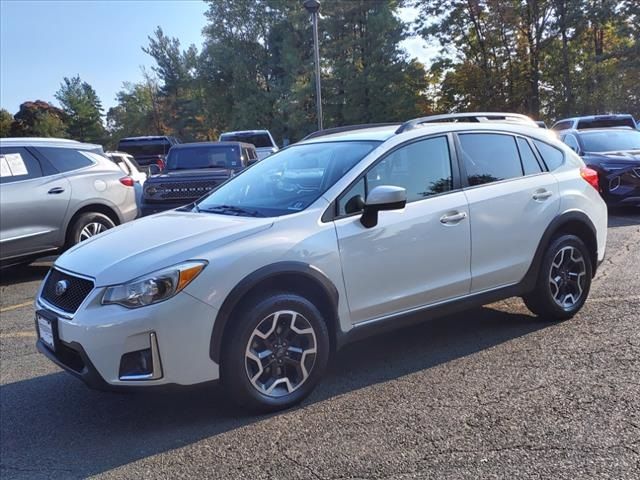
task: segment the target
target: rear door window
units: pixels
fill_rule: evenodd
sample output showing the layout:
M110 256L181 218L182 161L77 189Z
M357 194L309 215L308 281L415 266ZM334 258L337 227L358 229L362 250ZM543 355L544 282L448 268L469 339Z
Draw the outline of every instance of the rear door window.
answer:
M5 147L0 149L0 183L11 183L40 177L43 175L41 166L37 159L32 155L23 147Z
M89 156L82 153L82 152L72 148L52 147L37 147L38 152L45 156L59 172L68 172L88 167L94 163Z
M461 153L466 170L469 185L474 186L523 176L523 171L515 138L511 135L487 133L471 133L469 134L460 134L459 138L461 149Z

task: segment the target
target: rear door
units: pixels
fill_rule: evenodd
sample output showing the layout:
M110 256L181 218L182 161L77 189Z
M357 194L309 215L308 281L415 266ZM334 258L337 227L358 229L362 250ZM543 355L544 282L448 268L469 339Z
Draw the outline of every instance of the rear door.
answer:
M476 293L519 282L525 276L544 231L559 211L560 201L558 183L538 157L532 143L524 137L494 132L457 134L457 146L466 185L464 190L469 204L472 245L471 270L471 292Z
M0 163L2 167L2 175L0 179L0 244L2 248L2 257L6 258L34 253L62 246L64 239L63 225L71 194L70 184L63 174L52 172L47 164L43 164L32 151L24 147L5 147L0 150Z

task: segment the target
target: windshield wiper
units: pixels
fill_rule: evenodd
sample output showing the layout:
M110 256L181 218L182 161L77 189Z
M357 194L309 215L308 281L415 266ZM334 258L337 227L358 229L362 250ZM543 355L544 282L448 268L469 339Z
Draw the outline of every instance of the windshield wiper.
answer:
M217 205L211 207L203 208L199 208L198 211L201 212L214 213L227 214L240 216L244 215L254 217L265 217L257 211L235 206L229 205Z

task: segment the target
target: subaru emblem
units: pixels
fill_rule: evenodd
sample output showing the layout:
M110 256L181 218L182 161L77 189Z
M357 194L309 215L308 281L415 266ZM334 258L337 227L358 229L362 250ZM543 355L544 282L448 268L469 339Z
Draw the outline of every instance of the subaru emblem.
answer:
M69 286L69 282L66 280L59 280L55 285L55 295L58 296L62 296L67 290Z

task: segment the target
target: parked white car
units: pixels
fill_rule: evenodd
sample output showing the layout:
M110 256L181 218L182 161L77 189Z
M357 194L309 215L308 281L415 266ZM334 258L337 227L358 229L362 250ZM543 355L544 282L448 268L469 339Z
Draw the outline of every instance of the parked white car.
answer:
M221 379L237 401L251 408L265 411L289 407L305 398L321 379L330 356L345 343L375 332L513 296L522 296L528 307L544 321L557 321L575 316L587 298L592 278L605 254L608 211L597 190L597 173L588 169L573 151L538 127L514 123L428 123L421 118L401 125L328 131L284 149L235 176L201 200L183 208L138 220L83 243L58 258L37 296L38 349L57 364L96 388L147 387L170 384L189 385Z
M144 168L139 166L133 156L124 152L110 151L105 153L113 162L117 164L124 173L132 178L142 186L144 185L148 175Z
M278 151L278 147L270 132L267 130L247 130L245 131L240 131L226 132L220 135L219 141L224 142L240 142L253 144L256 150L259 161Z

